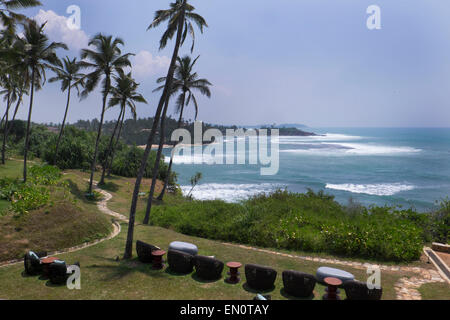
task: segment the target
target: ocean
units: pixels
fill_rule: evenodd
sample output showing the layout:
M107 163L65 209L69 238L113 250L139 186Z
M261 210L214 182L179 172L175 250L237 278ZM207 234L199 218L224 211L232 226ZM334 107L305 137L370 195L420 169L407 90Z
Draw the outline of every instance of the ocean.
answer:
M400 205L405 208L414 207L421 211L427 211L435 206L435 202L450 195L450 128L319 128L313 129L307 128L321 136L301 137L280 137L279 150L279 173L272 176L260 176L260 165L227 165L187 164L183 160L183 155L175 156L173 169L178 173L178 181L184 193L188 193L191 188L189 179L197 172L201 172L203 177L200 183L193 191L193 197L200 200L221 199L230 202L239 201L255 194L286 188L290 191L304 193L309 187L315 191L322 190L335 196L336 200L346 205L350 198L364 205ZM166 162L170 161L170 150L165 150Z

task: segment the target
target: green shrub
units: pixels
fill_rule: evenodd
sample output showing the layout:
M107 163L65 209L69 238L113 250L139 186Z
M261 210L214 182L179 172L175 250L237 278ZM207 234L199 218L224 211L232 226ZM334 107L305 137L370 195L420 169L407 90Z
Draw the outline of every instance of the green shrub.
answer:
M29 178L31 182L37 185L56 185L61 177L61 173L59 169L53 166L47 165L34 165L29 170Z
M47 204L50 198L50 194L48 190L44 187L27 184L22 184L19 189L13 195L11 201L11 206L14 212L18 214L24 214L29 212L27 211L38 209Z
M258 195L240 203L234 204L221 201L192 201L173 206L159 206L153 214L151 220L152 224L174 229L185 234L225 241L231 241L265 247L314 252L324 252L338 255L392 261L413 261L420 257L423 244L423 229L395 208L383 207L375 207L353 210L336 202L333 197L322 192L315 193L309 190L306 194L297 194L279 190L269 194Z
M125 148L119 152L115 158L111 169L111 173L121 176L126 177L136 177L141 164L144 153L144 150L136 146ZM152 151L150 154L146 169L145 170L144 177L149 178L153 176L152 172L156 159L156 152ZM162 156L160 163L159 170L158 179L163 180L166 176L168 167L164 160L164 156Z
M11 203L11 209L17 214L24 214L31 210L38 209L49 203L50 193L47 186L56 185L60 179L61 173L57 168L46 165L34 165L29 170L29 178L26 184L17 179L0 179L0 199L6 200Z

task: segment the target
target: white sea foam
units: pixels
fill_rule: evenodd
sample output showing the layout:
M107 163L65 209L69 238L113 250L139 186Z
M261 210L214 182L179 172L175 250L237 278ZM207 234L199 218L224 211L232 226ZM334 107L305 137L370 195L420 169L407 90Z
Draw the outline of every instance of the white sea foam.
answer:
M299 142L309 142L309 143L313 142L330 141L346 141L359 140L363 138L364 137L359 136L355 136L342 134L327 133L323 135L311 136L280 136L279 138L280 144L295 144Z
M202 184L195 187L192 193L193 198L200 200L213 200L218 199L230 202L235 202L252 196L257 194L270 192L283 186L276 184L265 183L261 184L226 184L208 183L206 184ZM181 187L183 194L187 195L190 191L192 187L188 185Z
M342 155L384 155L407 154L414 154L422 151L423 150L406 146L395 146L379 145L369 144L347 143L337 143L327 142L329 143L311 144L305 144L306 148L300 149L290 149L280 150L280 152L305 154Z
M327 184L325 188L331 189L351 192L353 193L373 195L382 196L391 196L395 194L399 193L403 191L409 191L415 189L415 186L407 184L396 183L390 184L387 183L383 184Z

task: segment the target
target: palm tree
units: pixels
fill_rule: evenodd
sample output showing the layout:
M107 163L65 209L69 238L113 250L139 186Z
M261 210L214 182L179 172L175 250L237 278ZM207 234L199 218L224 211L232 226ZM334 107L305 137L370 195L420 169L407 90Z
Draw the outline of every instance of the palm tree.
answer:
M1 154L1 164L5 165L5 158L6 144L7 134L6 132L8 127L9 113L13 97L12 96L12 92L14 87L12 83L11 75L7 74L2 74L0 81L1 85L4 89L0 91L0 95L4 95L4 100L6 103L6 109L4 117L4 121L2 118L2 124L5 123L2 130L3 132L3 138Z
M67 101L63 120L57 142L53 162L53 164L56 164L57 154L58 154L60 142L63 134L69 108L71 95L71 89L74 88L77 90L78 95L80 95L79 86L83 86L84 74L78 72L81 68L76 58L71 59L66 56L63 61L63 67L54 69L56 76L51 78L49 82L61 81L61 91L63 92L68 91L67 97Z
M203 94L209 97L212 96L208 87L212 85L207 79L198 79L197 73L193 73L193 68L199 57L192 61L191 56L185 56L182 58L178 57L173 82L171 94L175 94L177 91L181 91L176 103L177 113L180 113L180 118L178 124L179 129L181 126L184 107L193 101L196 113L194 118L197 118L198 112L198 104L193 91L198 90ZM163 142L161 142L158 151L155 164L153 170L154 179L152 181L146 210L146 214L143 223L148 225L152 206L153 197L156 185L156 178L158 174ZM172 155L166 176L164 188L158 199L162 200L166 187L169 181L171 169L173 161L173 155ZM157 80L160 84L166 80L165 76ZM161 120L161 132L164 132L164 120ZM163 90L164 86L160 86L155 91Z
M151 207L157 179L159 171L160 162L162 154L164 142L165 122L167 112L170 98L170 95L166 101L166 102L161 119L160 128L160 140L157 153L155 162L154 167L152 171L152 181L148 199L145 217L142 224L148 224L149 222Z
M0 129L5 121L5 125L3 129L2 158L1 163L5 164L6 143L10 130L11 130L24 94L27 94L27 84L28 86L26 71L22 66L17 66L17 64L20 60L17 60L18 56L14 54L14 48L17 37L7 29L1 32L0 50L3 54L0 60L1 71L0 76L0 81L4 89L1 93L5 96L4 99L7 105L6 110L1 122ZM11 104L15 102L17 100L12 121L9 121L9 115ZM16 65L13 69L11 65Z
M5 119L3 129L3 137L1 153L1 164L5 165L6 144L8 135L11 128L9 124L9 118L10 108L13 103L21 99L21 94L19 75L20 74L14 73L12 69L8 69L9 72L2 76L0 81L4 89L0 91L0 95L4 95L4 100L6 103L6 109L4 117Z
M66 45L62 43L54 42L49 43L49 40L43 31L45 24L39 25L35 20L29 20L24 26L23 37L17 39L13 53L19 61L13 68L17 66L18 68L22 67L26 69L27 78L31 73L30 80L31 85L30 96L30 100L25 140L24 161L24 170L23 168L24 183L27 179L27 159L29 144L29 138L35 89L39 89L41 83L45 82L45 69L54 69L55 66L62 66L55 52L58 49L68 49Z
M122 55L119 45L124 45L123 39L117 38L98 34L89 42L89 46L93 46L95 50L89 49L82 49L81 59L87 59L90 61L81 61L79 64L84 68L91 68L94 70L86 75L85 89L81 95L85 97L96 88L102 77L102 90L103 100L101 116L97 136L94 154L91 166L91 172L88 193L92 195L93 181L96 165L99 144L101 136L104 117L106 109L107 99L111 89L111 77L116 73L122 72L123 67L131 66L129 58L132 54L129 53Z
M27 18L23 15L19 14L11 10L28 8L32 7L41 6L41 2L37 0L0 0L0 23L7 28L10 32L15 32L15 28L16 22L24 22Z
M126 107L128 106L135 120L136 118L136 102L143 103L148 103L141 94L137 93L137 89L139 86L132 77L131 72L127 74L121 72L118 77L115 78L116 84L111 90L112 96L108 103L109 108L120 105L121 110L113 131L105 157L101 179L99 184L104 184L105 174L108 167L112 165L112 159L109 163L109 157L112 153L114 149L114 139L117 129L120 123L120 129L116 144L117 144L120 135L123 122L126 111Z
M177 0L170 4L170 8L166 10L160 10L156 11L154 19L148 28L149 29L158 27L163 22L168 21L168 26L160 41L160 49L165 48L169 40L176 36L175 44L167 76L167 80L156 111L151 131L148 138L146 147L139 171L138 172L133 193L130 211L128 232L124 258L128 259L132 257L132 246L134 229L135 215L140 187L151 150L152 145L164 106L169 96L169 92L171 88L177 56L180 48L186 38L188 32L195 39L194 29L191 22L194 22L203 34L203 28L208 26L204 18L194 12L195 8L189 4L187 0Z
M193 68L199 57L192 61L191 56L185 56L182 58L178 58L178 62L175 74L173 90L181 92L177 100L176 108L176 113L180 114L177 128L181 128L184 110L184 107L189 105L190 101L194 102L195 114L195 120L197 119L198 111L198 103L193 91L198 90L201 94L205 95L209 98L211 94L209 87L213 85L206 79L198 79L197 73L193 73ZM164 184L163 189L158 197L158 200L162 201L168 185L173 162L173 154L172 154ZM166 78L160 78L157 82L163 82ZM155 90L161 90L163 86L161 86Z

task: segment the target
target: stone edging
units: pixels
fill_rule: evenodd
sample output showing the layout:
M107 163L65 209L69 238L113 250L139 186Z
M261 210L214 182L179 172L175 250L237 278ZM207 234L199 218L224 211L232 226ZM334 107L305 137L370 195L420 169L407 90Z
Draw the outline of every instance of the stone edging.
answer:
M113 220L113 230L111 234L107 237L90 242L86 243L76 246L64 249L58 251L48 252L48 256L58 255L75 252L98 244L107 240L115 238L121 231L121 227L119 223ZM97 206L100 211L105 214L113 217L124 222L128 222L128 219L124 216L111 210L107 208L107 202L112 198L111 194L105 191L100 189L96 186L99 191L105 197L97 203ZM17 264L23 263L23 259L9 260L11 261L0 262L0 268Z
M339 259L328 259L316 257L300 256L263 249L243 245L228 243L223 243L224 245L238 247L244 249L250 250L292 258L308 261L318 262L326 264L334 264L346 266L362 270L366 270L368 266L378 267L381 271L404 272L410 272L418 274L418 276L407 278L408 277L400 278L394 286L396 293L396 298L399 300L421 300L421 296L417 289L422 285L426 283L437 282L445 282L437 271L418 267L389 266L383 265L375 265L368 263L355 262L338 260Z

